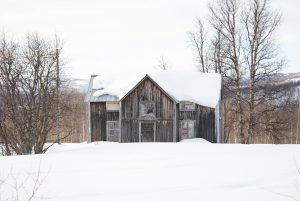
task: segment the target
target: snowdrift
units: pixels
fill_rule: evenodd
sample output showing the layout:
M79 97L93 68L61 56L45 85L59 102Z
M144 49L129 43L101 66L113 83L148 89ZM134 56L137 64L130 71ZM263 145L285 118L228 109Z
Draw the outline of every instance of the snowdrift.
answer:
M296 145L237 145L202 143L130 143L126 144L98 142L99 143L64 144L51 147L47 154L39 155L0 157L0 178L5 181L0 187L1 200L14 195L14 184L22 184L29 193L33 184L31 179L27 179L29 174L34 179L37 174L42 181L42 185L38 190L36 195L41 201L40 197L54 201L149 201L164 201L168 200L177 201L197 201L201 200L208 201L263 201L267 200L278 201L292 200L289 198L299 199L299 192L300 176L297 170L297 164L300 164L300 146ZM27 197L20 190L20 198ZM194 138L193 142L202 140Z

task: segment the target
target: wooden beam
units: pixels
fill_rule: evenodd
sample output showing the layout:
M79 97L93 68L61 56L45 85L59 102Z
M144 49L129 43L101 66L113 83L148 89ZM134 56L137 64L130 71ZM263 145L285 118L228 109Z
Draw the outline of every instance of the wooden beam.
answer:
M176 103L174 100L173 104L174 103L173 107L174 113L173 117L174 115L173 124L173 142L177 142L177 137L176 139L177 133L177 127L178 129L177 124L177 110Z
M122 114L122 105L120 100L119 103L120 107L119 112L119 130L120 128L119 133L119 142L122 143L122 117L121 112Z

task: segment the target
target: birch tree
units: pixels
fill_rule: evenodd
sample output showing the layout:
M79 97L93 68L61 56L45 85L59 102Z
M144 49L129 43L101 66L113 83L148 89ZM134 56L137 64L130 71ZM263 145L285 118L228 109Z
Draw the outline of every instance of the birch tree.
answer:
M256 121L258 114L255 114L255 110L258 105L266 101L268 93L259 93L263 90L265 83L269 80L271 76L277 73L282 67L284 63L283 59L278 58L278 49L274 42L273 38L274 34L277 29L280 22L281 16L279 12L273 11L270 8L268 0L253 0L248 3L247 7L244 11L242 18L242 22L246 32L245 36L244 52L246 64L249 75L248 93L249 97L247 100L249 110L248 111L248 115L247 142L249 142L254 134Z
M190 32L189 33L189 41L190 45L194 50L196 54L196 59L195 59L198 65L198 69L200 72L207 73L209 70L208 57L208 53L206 48L207 32L205 29L203 21L199 18L196 19L196 23L195 30Z
M223 120L228 121L224 123L225 127L225 131L238 133L240 143L250 143L252 137L265 133L257 124L263 124L261 118L265 115L271 121L268 121L268 131L270 127L278 134L280 129L284 129L286 121L278 115L280 111L287 107L285 103L289 103L290 95L283 92L280 86L275 87L267 85L269 81L275 82L274 79L285 63L278 53L278 46L275 45L274 38L274 34L278 28L281 18L280 13L271 9L268 0L252 0L248 1L236 0L219 0L209 4L209 31L205 30L203 26L204 22L198 18L198 32L189 34L190 43L192 42L195 52L198 56L202 72L214 72L222 74L223 80L224 97L227 99L224 103ZM233 122L236 124L233 129L231 123ZM235 116L235 121L231 118L228 116ZM229 139L229 133L227 133L225 138ZM205 55L211 55L206 58ZM210 44L208 47L206 43Z
M217 66L222 73L224 77L226 82L225 86L230 93L227 94L234 100L235 108L238 118L239 134L241 143L245 143L244 124L244 118L242 100L243 102L241 80L242 78L243 68L241 60L241 54L242 40L241 29L239 19L241 15L240 4L238 0L225 0L223 1L219 1L214 4L209 4L210 16L210 22L212 26L216 31L218 35L219 39L222 38L223 44L222 51L224 59L222 70L221 71L220 60L216 60ZM221 47L219 47L218 51L221 51Z

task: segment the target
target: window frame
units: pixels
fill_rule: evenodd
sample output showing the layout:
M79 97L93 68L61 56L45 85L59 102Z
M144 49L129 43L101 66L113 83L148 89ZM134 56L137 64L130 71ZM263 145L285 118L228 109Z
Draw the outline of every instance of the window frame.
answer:
M180 120L179 123L180 127L179 125L179 130L180 140L187 139L191 139L196 137L195 133L196 127L195 129L196 123L196 121L195 120L187 119L182 119L184 120ZM188 137L184 138L183 137L183 131L182 133L183 127L183 123L187 123L187 132L186 136ZM193 128L192 132L193 131L190 135L189 131L190 132L189 128L189 124L193 124L192 128Z
M120 121L106 121L106 141L115 142L119 142L120 136ZM117 132L116 141L109 140L109 131L113 131L113 132L115 136L115 132ZM109 124L112 123L114 124L113 128L110 128Z
M195 111L196 109L196 104L192 102L187 101L183 101L179 103L179 111ZM191 106L191 108L187 108L187 104L189 106Z

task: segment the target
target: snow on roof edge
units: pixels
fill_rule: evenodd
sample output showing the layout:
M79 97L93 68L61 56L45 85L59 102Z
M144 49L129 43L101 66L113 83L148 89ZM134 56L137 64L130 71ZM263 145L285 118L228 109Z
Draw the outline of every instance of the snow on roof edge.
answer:
M122 99L140 83L147 76L155 82L161 89L167 93L170 97L178 102L184 101L188 101L196 103L200 105L208 107L215 108L219 101L221 93L221 75L217 73L202 73L195 71L158 71L160 72L147 73L116 73L109 75L110 74L95 77L93 85L93 89L95 90L92 95L95 97L107 94L115 96L120 100ZM104 88L101 90L97 90L97 88Z

